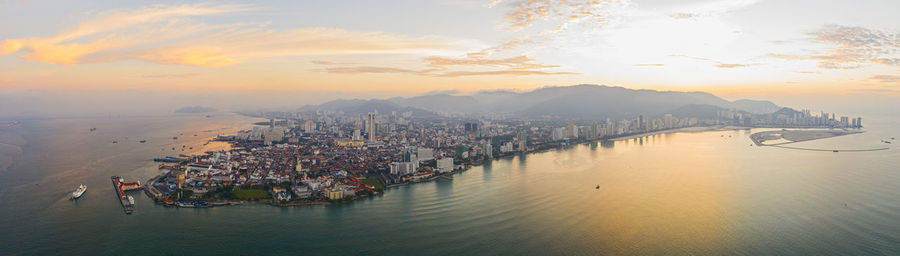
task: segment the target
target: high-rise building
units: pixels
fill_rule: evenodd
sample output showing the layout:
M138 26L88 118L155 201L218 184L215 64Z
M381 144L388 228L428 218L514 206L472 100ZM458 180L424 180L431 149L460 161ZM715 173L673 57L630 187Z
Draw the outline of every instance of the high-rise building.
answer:
M517 136L518 144L518 150L522 152L528 151L527 150L527 133L523 131L520 131Z
M355 141L359 141L363 140L362 137L361 133L359 129L355 129L353 132L352 137L351 139Z
M453 170L454 168L454 159L452 158L444 158L437 160L436 168L441 172L448 172Z
M434 154L432 149L431 148L419 147L417 150L417 154L416 154L419 161L428 161L434 159Z
M645 130L644 120L643 115L639 115L638 124L638 129L641 131Z
M368 114L367 125L368 141L370 142L374 142L375 141L377 129L376 128L376 114L374 113L370 113Z
M578 128L577 126L573 124L569 124L567 127L566 137L573 139L578 138Z

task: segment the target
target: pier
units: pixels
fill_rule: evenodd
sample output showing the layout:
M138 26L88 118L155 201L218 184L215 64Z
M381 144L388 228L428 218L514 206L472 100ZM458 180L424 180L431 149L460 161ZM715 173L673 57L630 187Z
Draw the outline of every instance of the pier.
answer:
M116 192L116 196L117 196L126 214L130 214L134 212L133 205L133 199L130 200L128 195L125 194L126 189L123 189L123 185L124 186L129 189L135 189L134 187L135 183L123 183L123 179L118 176L111 176L111 180L113 185ZM136 183L137 188L140 188L140 184Z

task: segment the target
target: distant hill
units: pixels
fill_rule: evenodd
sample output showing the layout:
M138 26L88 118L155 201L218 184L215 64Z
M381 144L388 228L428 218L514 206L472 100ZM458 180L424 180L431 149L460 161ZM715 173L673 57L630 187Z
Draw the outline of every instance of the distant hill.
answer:
M726 109L717 106L701 104L689 104L666 112L666 114L671 114L675 117L682 118L691 118L710 119L714 119L718 117L718 112Z
M360 99L341 99L337 100L331 101L318 105L308 105L300 108L299 111L328 111L343 112L347 114L366 114L375 111L382 113L389 113L393 111L402 112L412 111L420 115L432 115L432 113L417 108L401 105L388 100L384 100L372 99L368 100Z
M542 88L527 92L495 91L485 91L463 96L446 93L442 94L432 94L407 98L398 97L385 100L338 100L315 106L306 106L302 110L321 110L342 111L352 113L366 113L376 109L380 112L385 111L401 111L415 109L435 112L469 114L490 113L501 113L522 116L551 116L593 119L609 118L618 119L628 116L641 115L653 116L663 114L690 105L705 105L725 109L733 109L754 113L771 113L781 108L769 101L746 100L728 101L706 92L687 92L644 90L638 90L598 85L583 84L579 85ZM711 108L693 106L694 110L710 112ZM685 113L692 109L681 109Z
M775 112L772 113L772 115L783 115L789 117L791 117L798 114L801 114L801 112L793 109L792 108L784 107Z
M187 114L190 113L205 113L214 112L217 110L213 108L200 106L199 105L197 106L190 106L181 108L175 111L175 113L183 113Z
M771 113L777 111L781 108L775 104L769 101L752 100L743 99L735 101L731 103L732 108L749 112L755 114L762 114Z

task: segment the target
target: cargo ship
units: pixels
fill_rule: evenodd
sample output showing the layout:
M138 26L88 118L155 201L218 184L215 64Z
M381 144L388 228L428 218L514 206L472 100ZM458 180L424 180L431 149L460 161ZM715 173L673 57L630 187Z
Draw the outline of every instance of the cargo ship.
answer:
M70 200L74 200L80 198L86 192L87 188L87 186L83 184L81 184L77 189L73 191Z
M124 179L118 176L111 176L112 183L113 183L116 194L126 214L129 214L133 213L134 199L131 197L125 194L125 190L123 189Z

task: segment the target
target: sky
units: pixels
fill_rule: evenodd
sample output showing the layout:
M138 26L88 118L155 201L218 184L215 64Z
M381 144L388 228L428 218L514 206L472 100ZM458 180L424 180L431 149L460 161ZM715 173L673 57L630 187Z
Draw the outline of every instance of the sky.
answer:
M546 86L597 84L642 89L710 92L728 99L751 98L802 104L821 98L851 97L857 99L900 100L900 14L900 1L712 0L674 1L652 0L556 0L268 1L224 2L166 1L48 1L0 0L0 100L7 113L59 111L28 104L82 105L81 101L98 102L86 109L101 111L112 106L138 104L139 99L153 99L161 105L189 105L202 103L235 107L285 107L316 103L332 98L409 96L435 91L475 92L481 90L508 90L525 91Z

